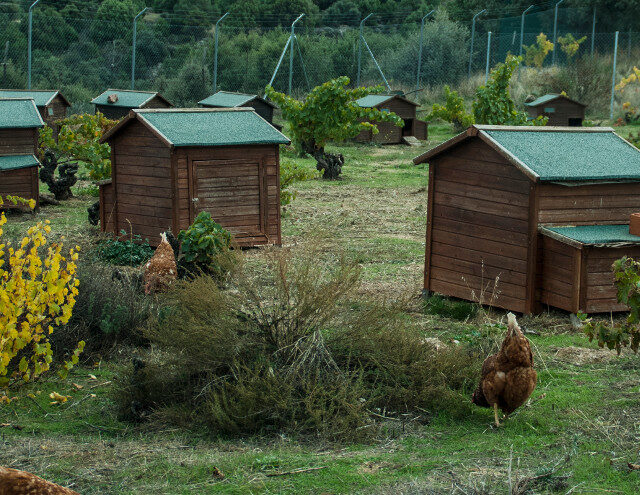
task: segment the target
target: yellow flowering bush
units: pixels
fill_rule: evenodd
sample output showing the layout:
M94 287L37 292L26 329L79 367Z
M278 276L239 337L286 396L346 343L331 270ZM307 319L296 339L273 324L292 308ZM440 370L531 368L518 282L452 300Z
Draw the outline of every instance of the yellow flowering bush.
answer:
M65 325L70 319L78 291L79 280L75 277L79 246L68 250L68 258L63 253L62 242L48 244L47 237L51 230L48 220L30 227L17 247L2 241L3 226L7 221L4 213L0 212L0 389L20 381L24 382L35 379L50 369L53 357L48 337L54 330L54 325ZM68 362L64 363L60 372L63 378L78 361L78 357L84 347L84 342L80 342ZM7 195L7 200L15 204L25 204L35 208L35 202ZM0 206L4 203L0 197Z
M525 52L525 61L527 65L539 68L543 66L544 61L549 53L554 50L554 44L550 41L549 41L544 33L540 33L536 39L536 43L530 46L524 46Z
M629 84L633 82L640 82L640 69L634 66L630 75L622 79L615 87L616 91L621 91Z

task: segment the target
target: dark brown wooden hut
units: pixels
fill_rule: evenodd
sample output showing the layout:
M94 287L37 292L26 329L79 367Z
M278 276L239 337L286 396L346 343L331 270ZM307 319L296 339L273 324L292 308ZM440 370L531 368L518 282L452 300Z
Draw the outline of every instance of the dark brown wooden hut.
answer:
M421 140L426 140L428 136L427 123L421 120L417 119L417 110L418 104L400 95L369 95L357 100L358 105L365 108L376 108L382 111L393 112L403 119L404 123L404 127L399 127L392 123L386 122L374 122L379 131L376 135L369 130L362 131L354 140L361 142L373 142L383 144L399 144L403 142L403 138L412 136Z
M27 90L5 89L0 89L0 98L29 98L33 99L44 123L54 130L54 135L57 135L58 129L57 120L64 119L67 115L68 109L71 105L69 101L57 90Z
M580 128L472 126L467 131L414 159L415 163L429 163L429 178L424 291L478 301L522 313L538 312L545 304L570 311L613 311L621 309L616 300L610 268L612 261L624 255L640 256L640 237L628 235L629 214L640 210L640 151L618 136L609 128Z
M100 184L101 230L116 233L131 226L134 232L149 240L152 245L157 245L160 233L170 229L174 232L187 228L200 211L208 211L217 222L232 232L238 245L281 244L279 168L279 145L289 143L288 139L249 108L223 109L168 109L134 110L101 139L111 145L112 179Z
M257 95L253 95L235 92L220 91L198 102L199 106L213 108L233 108L242 107L253 108L255 112L267 121L273 124L273 114L276 107L273 103Z
M38 208L39 195L38 162L36 157L38 142L38 130L45 125L42 119L33 99L5 98L0 100L0 197L4 198L8 195L19 196L26 199L34 199ZM4 208L11 206L5 202Z
M581 126L585 116L586 105L571 99L563 94L547 94L532 101L524 104L530 117L535 118L539 116L544 116L548 117L548 126Z
M106 117L113 120L118 120L128 115L132 109L170 108L174 105L157 92L137 91L130 90L108 89L90 102L94 104L96 113L100 112Z

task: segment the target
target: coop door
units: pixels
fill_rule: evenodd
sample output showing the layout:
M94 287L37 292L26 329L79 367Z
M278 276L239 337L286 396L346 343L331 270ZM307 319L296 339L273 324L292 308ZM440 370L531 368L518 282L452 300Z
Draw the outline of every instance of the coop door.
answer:
M192 222L199 212L204 211L209 212L214 220L227 229L238 239L247 238L265 239L267 230L267 216L266 212L267 200L266 181L264 175L264 167L260 161L237 160L209 160L205 161L191 161L192 204L191 211Z

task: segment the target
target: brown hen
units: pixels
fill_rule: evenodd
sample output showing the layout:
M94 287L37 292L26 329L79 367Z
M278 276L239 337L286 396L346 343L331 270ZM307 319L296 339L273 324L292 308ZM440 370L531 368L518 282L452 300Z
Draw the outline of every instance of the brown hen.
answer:
M0 466L0 495L80 495L72 490L47 481L30 473Z
M167 239L166 233L161 233L161 241L156 250L152 258L148 261L144 267L144 288L146 294L166 291L177 278L177 268L175 256L173 249Z
M480 383L473 395L472 402L481 407L493 408L496 426L500 426L497 409L500 408L507 416L527 401L535 388L537 380L537 374L534 368L533 356L528 339L524 335L518 325L514 314L508 313L508 331L497 354L489 356L483 363Z

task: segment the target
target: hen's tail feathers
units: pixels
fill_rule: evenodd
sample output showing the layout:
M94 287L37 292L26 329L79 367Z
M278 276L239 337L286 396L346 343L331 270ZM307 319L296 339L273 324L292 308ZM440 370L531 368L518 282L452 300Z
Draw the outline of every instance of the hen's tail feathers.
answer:
M507 314L509 334L518 334L522 335L522 333L520 328L517 322L516 317L513 313L511 313L511 312Z
M479 384L472 396L472 403L480 407L485 407L489 409L490 405L487 400L482 389L482 384Z

